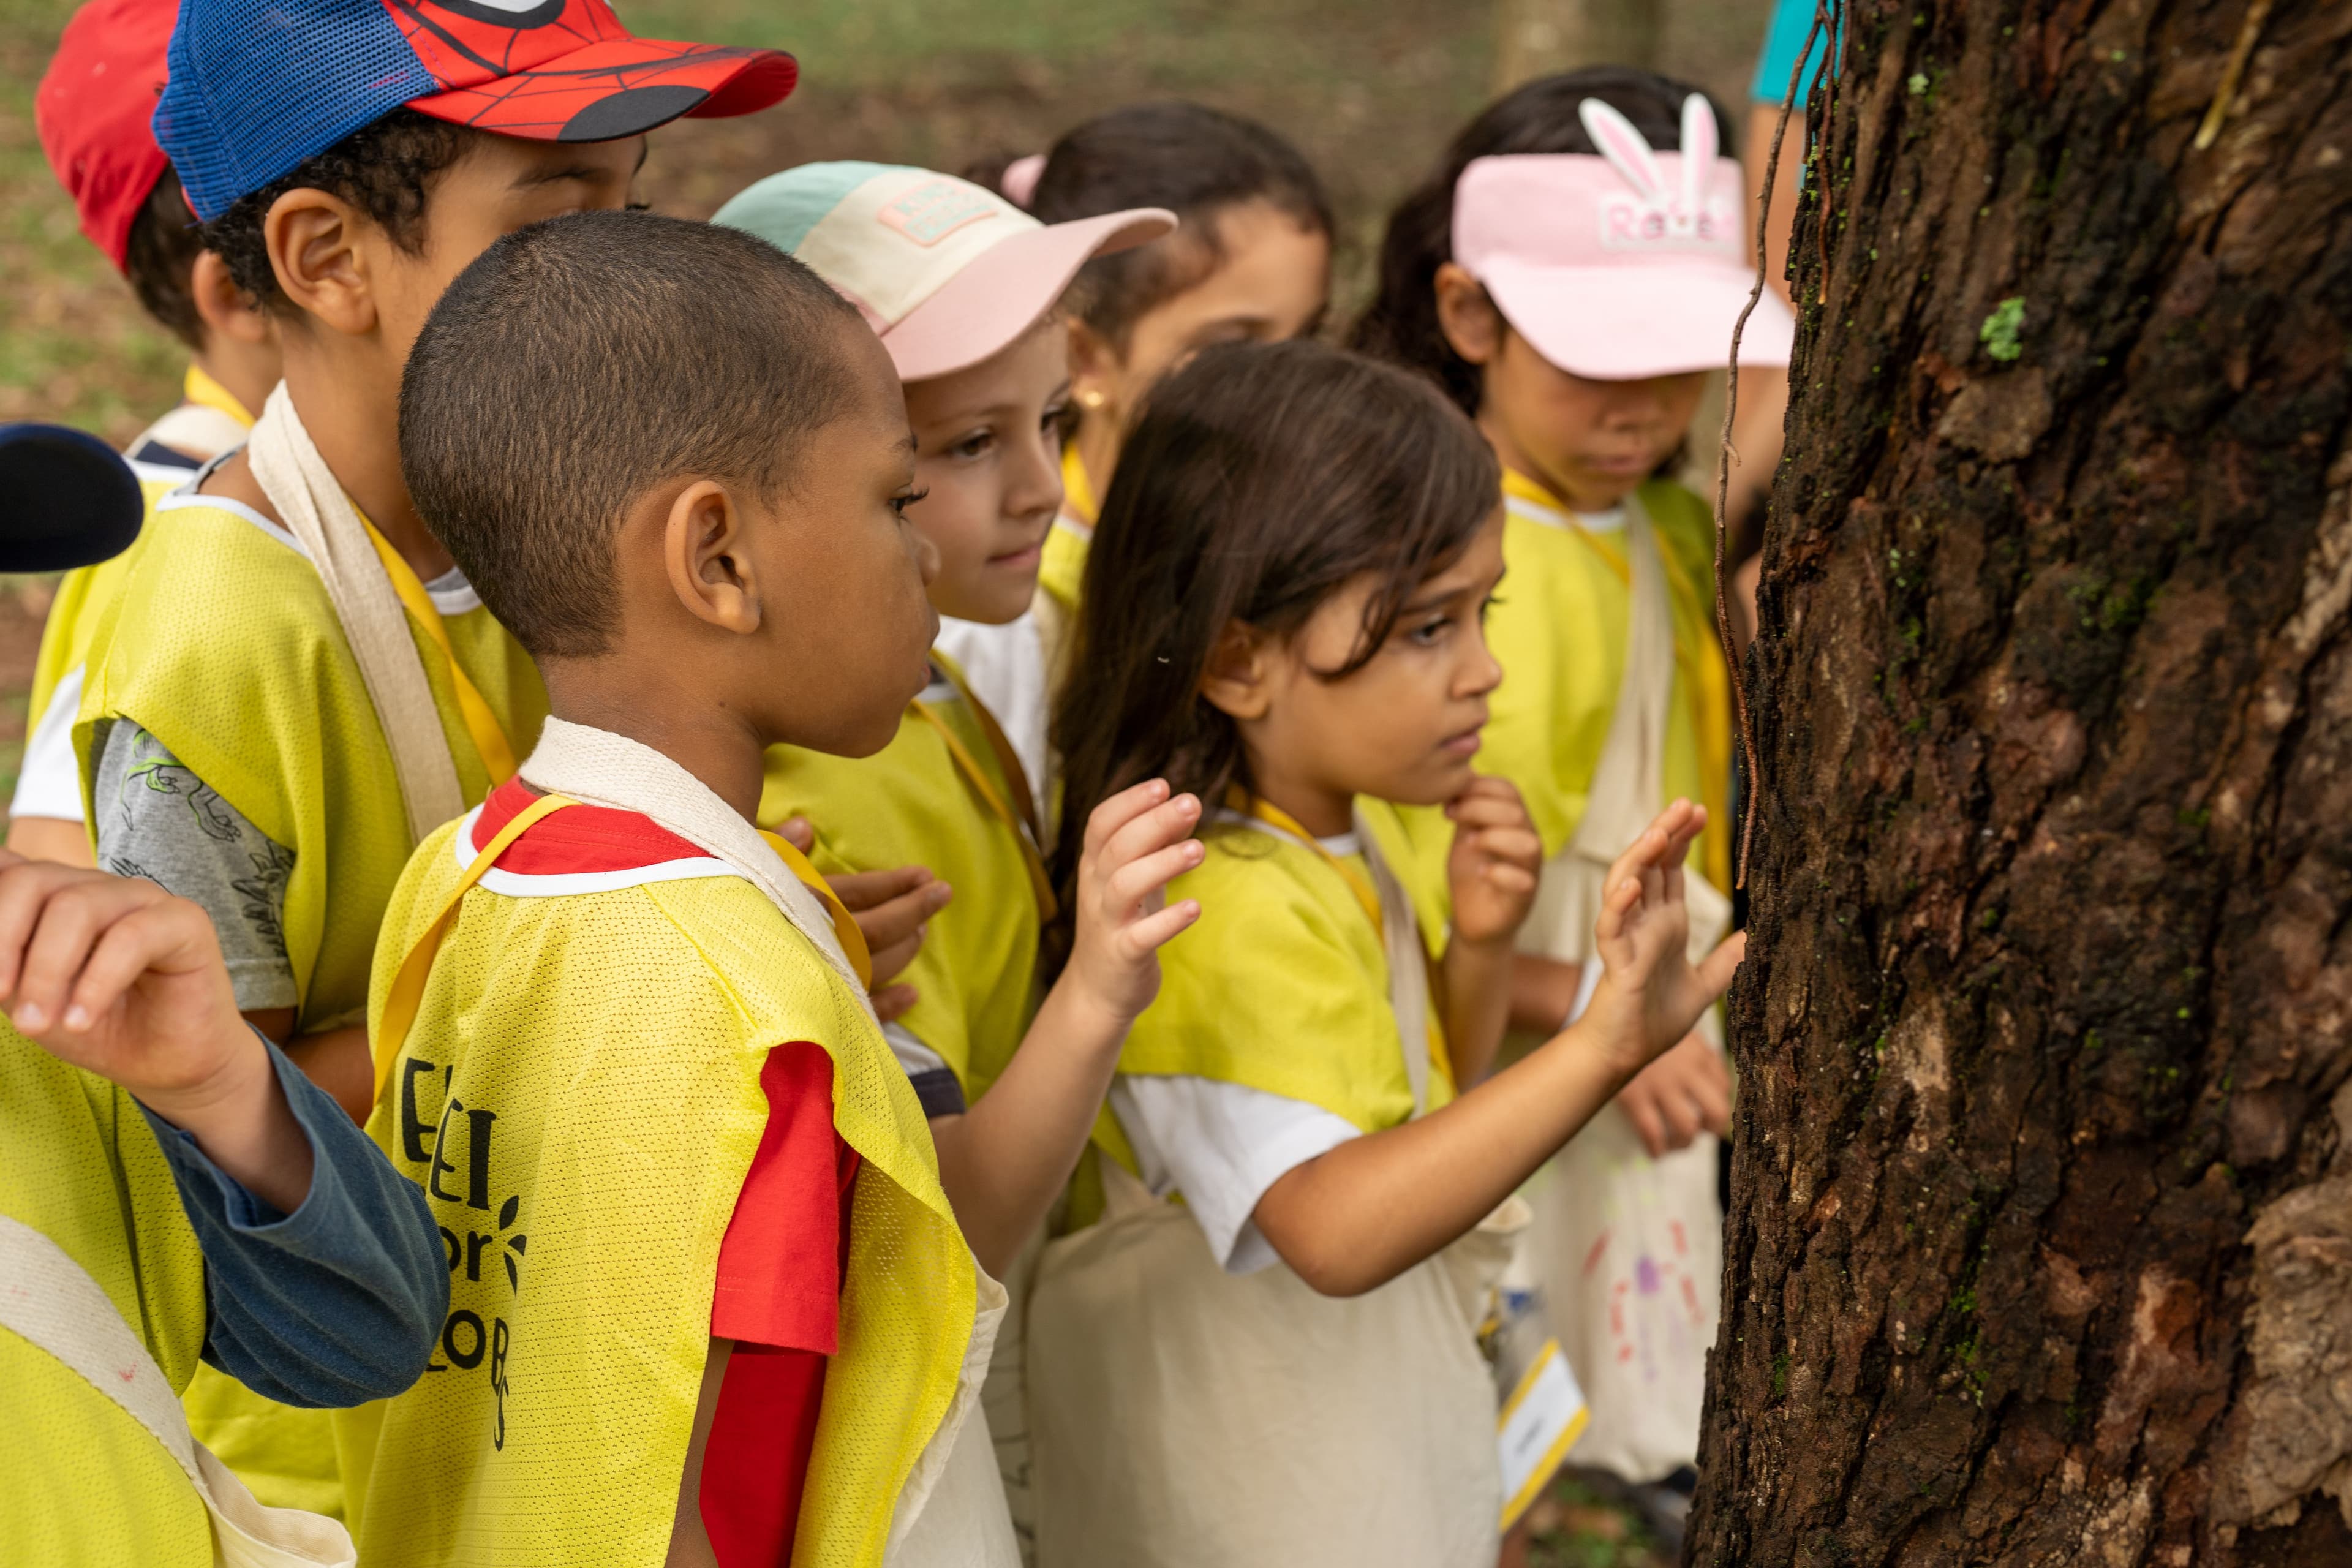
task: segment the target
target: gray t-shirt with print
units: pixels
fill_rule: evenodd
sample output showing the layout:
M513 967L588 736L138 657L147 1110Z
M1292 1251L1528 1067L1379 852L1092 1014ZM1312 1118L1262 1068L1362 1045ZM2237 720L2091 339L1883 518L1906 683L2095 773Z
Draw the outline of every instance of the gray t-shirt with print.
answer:
M215 926L240 1010L250 1012L296 1006L299 999L282 930L284 901L295 855L260 831L176 758L159 740L130 720L115 720L98 739L99 757L93 797L97 862L116 875L145 878L203 908Z

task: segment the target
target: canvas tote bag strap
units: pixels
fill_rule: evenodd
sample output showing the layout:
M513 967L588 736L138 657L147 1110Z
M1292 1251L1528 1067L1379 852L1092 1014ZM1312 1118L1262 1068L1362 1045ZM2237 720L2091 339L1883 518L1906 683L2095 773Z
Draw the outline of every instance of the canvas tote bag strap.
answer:
M1432 1056L1442 1037L1434 1027L1431 963L1411 900L1380 854L1376 842L1359 815L1354 825L1373 879L1381 915L1381 923L1390 983L1390 1000L1397 1022L1416 1118L1428 1112Z
M1627 642L1621 689L1571 850L1606 868L1663 808L1663 762L1675 668L1674 626L1664 563L1653 528L1637 496L1625 500L1624 542L1630 572Z
M309 437L282 382L271 394L247 445L252 475L318 571L359 667L390 750L414 844L467 809L433 693L397 594L362 518Z
M318 1514L261 1506L235 1477L192 1436L180 1401L163 1373L98 1282L47 1236L14 1219L0 1215L0 1274L9 1284L0 1294L0 1324L63 1363L148 1430L177 1464L204 1501L214 1528L215 1563L226 1568L352 1568L357 1555L343 1525Z
M1663 753L1675 669L1674 634L1664 569L1654 533L1637 497L1625 501L1625 543L1630 577L1626 651L1620 689L1577 832L1569 844L1542 868L1538 892L1515 945L1522 952L1580 964L1591 956L1607 869L1661 808Z

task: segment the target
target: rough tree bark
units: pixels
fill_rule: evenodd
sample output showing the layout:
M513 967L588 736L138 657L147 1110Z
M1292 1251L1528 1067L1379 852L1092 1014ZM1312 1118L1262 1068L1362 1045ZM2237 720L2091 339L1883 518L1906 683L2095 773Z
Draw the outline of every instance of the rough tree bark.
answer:
M1769 537L1754 684L1760 783L1751 954L1732 998L1741 1087L1722 1335L1714 1360L1691 1552L1697 1564L2347 1564L2352 1554L2352 4L2282 0L2268 12L2211 146L2193 144L2252 8L2249 0L1862 0L1849 4L1844 69L1798 234L1796 395Z

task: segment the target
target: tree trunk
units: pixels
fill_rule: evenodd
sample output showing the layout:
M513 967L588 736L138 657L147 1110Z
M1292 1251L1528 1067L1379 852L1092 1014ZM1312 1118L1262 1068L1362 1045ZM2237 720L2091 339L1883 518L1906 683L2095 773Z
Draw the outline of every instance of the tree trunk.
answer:
M1496 0L1496 60L1495 89L1498 95L1537 77L1595 64L1653 65L1658 49L1664 0Z
M1831 173L1814 163L1795 246L1802 319L1786 462L1775 489L1752 681L1760 784L1751 953L1732 997L1741 1075L1721 1337L1714 1355L1692 1552L1699 1565L2352 1563L2352 4L2284 0L2269 11L2210 147L2194 146L2251 8L2248 0L1865 0L1850 5L1839 101L1811 115Z

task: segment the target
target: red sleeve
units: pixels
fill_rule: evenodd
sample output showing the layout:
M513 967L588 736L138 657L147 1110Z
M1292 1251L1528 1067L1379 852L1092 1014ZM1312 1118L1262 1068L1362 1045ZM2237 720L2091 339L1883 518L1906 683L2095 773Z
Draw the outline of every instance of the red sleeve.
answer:
M839 1296L856 1156L836 1134L832 1119L831 1059L820 1047L802 1042L772 1049L761 1074L770 1117L721 1245L712 1313L712 1336L737 1342L723 1377L697 1495L705 1525L720 1568L784 1568L788 1564L821 1405L827 1358L837 1347Z
M761 1084L769 1103L769 1119L738 1200L719 1252L711 1318L712 1336L830 1355L836 1350L841 1264L841 1162L832 1117L831 1059L818 1045L801 1042L774 1047L762 1068Z

